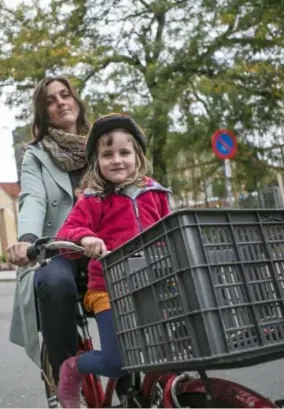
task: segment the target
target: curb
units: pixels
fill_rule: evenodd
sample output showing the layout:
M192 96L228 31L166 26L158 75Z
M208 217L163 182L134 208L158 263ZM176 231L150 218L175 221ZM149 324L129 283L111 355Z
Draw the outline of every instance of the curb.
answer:
M0 271L0 282L12 282L17 281L16 272L14 271L10 271L2 270L4 271Z

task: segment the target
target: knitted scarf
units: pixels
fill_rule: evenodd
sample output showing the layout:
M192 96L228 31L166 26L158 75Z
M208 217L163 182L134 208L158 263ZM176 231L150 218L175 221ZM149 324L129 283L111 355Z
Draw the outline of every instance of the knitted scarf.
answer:
M85 152L84 148L86 140L84 136L65 132L65 131L49 127L47 135L41 141L44 149L51 155L52 159L55 163L62 171L69 172L85 167L87 164L85 156Z

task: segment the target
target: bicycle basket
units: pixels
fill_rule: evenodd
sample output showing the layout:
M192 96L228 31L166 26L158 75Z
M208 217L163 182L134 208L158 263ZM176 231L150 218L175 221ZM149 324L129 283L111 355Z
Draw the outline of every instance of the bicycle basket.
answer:
M235 367L263 362L284 356L284 212L275 210L195 210L185 209L173 213L111 253L103 259L104 271L113 311L116 329L125 369L131 370L156 371L188 369ZM144 252L144 258L132 258L137 251Z

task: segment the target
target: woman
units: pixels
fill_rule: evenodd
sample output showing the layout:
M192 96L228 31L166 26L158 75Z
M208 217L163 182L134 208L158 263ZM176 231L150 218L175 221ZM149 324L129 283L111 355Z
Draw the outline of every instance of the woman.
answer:
M56 258L48 265L35 272L28 265L27 250L38 237L45 236L54 237L76 201L79 183L86 167L86 161L84 151L85 136L89 128L83 104L68 80L61 76L44 78L38 85L33 96L34 114L32 129L33 141L29 143L23 159L21 178L21 192L19 204L18 242L8 248L8 255L10 262L20 267L17 272L18 277L10 335L10 341L25 347L27 354L40 366L39 346L36 319L34 288L38 303L39 321L44 341L46 345L55 380L57 383L60 364L68 357L76 353L77 342L76 321L76 286L75 282L76 268L75 262L60 257Z

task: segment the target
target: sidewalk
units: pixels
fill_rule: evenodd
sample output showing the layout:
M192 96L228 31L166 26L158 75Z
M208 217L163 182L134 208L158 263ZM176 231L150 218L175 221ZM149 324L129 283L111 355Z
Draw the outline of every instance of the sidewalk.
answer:
M0 281L16 281L16 271L14 270L9 270L5 271L0 271Z

